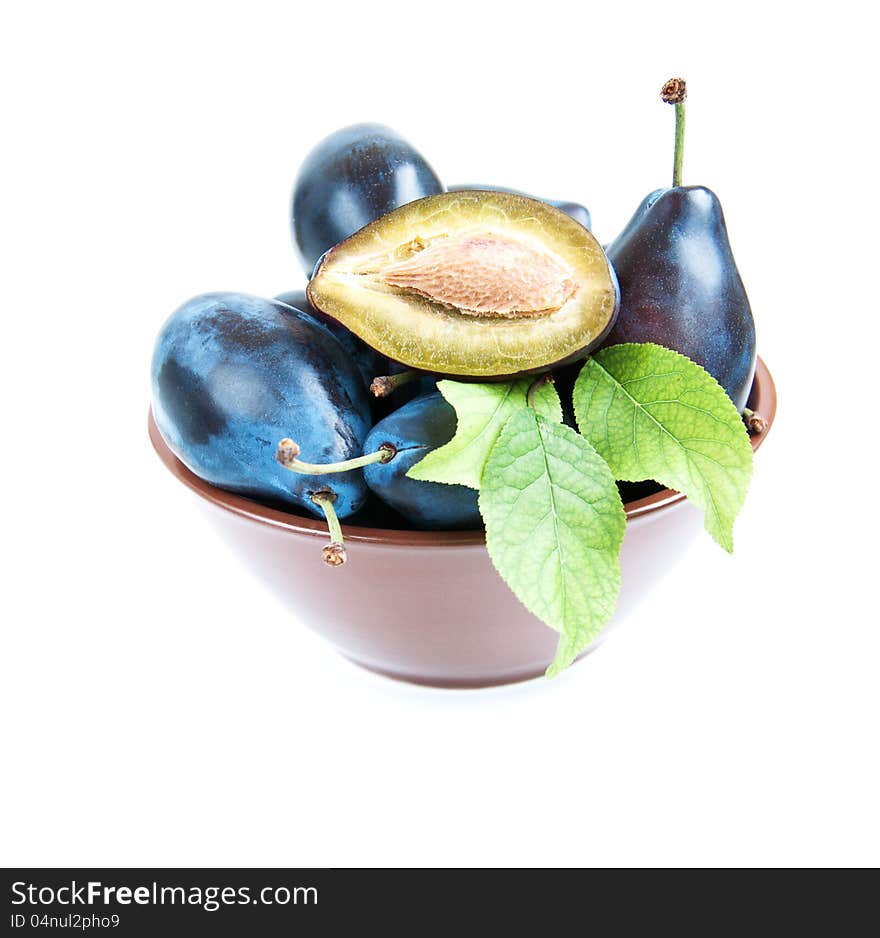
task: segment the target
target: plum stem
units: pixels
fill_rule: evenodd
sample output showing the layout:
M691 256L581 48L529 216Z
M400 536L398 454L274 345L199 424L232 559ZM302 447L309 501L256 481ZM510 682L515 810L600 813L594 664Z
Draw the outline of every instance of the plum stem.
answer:
M684 137L686 121L685 103L675 104L676 117L675 146L673 177L673 187L680 187L682 183Z
M340 522L334 506L336 495L328 489L322 489L311 494L310 500L321 508L327 522L330 538L330 543L322 548L322 559L328 566L340 566L347 561L343 534Z
M279 442L276 454L276 461L285 468L297 473L311 475L320 475L345 472L361 468L378 462L387 463L396 455L397 449L390 443L383 443L377 451L347 460L324 464L309 463L298 459L300 448L293 440L285 438Z
M760 414L748 408L744 408L742 414L747 430L750 435L759 435L765 433L770 423Z
M378 398L382 398L388 396L400 387L414 380L418 377L418 373L411 370L406 370L393 375L379 376L374 378L370 386L370 390L373 395Z
M687 95L686 82L681 78L673 78L665 83L661 91L661 99L665 102L675 105L675 143L672 188L682 186L683 155L686 119L685 103Z
M534 402L534 398L537 391L546 384L555 382L553 373L547 372L533 381L527 392L527 404L531 409L535 410Z

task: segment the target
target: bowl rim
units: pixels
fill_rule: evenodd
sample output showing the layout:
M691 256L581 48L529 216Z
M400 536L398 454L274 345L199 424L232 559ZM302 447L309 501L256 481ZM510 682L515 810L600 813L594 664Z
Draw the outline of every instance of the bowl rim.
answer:
M148 420L148 430L151 443L164 465L177 479L207 502L221 509L249 520L294 534L327 540L326 522L321 518L311 518L269 507L245 497L224 490L199 478L174 455L163 439L150 409ZM407 530L363 527L342 524L346 541L397 546L428 546L437 548L486 545L484 530L450 531ZM775 383L763 360L758 356L754 380L747 405L767 420L767 430L750 438L754 452L762 445L775 420L777 401ZM627 520L662 511L684 500L686 496L665 487L661 491L624 504Z

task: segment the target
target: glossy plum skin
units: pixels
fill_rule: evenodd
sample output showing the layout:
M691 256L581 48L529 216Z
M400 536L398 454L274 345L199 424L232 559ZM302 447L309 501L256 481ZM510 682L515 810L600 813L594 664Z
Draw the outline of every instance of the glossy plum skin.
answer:
M344 128L325 138L309 153L300 170L294 186L292 201L292 225L294 241L304 272L309 275L322 254L366 225L392 210L417 199L442 192L443 186L430 165L409 143L389 128L378 124L364 123Z
M431 450L445 444L454 436L456 428L455 412L438 391L415 399L391 414L375 426L367 438L364 453L375 452L382 444L390 443L398 452L389 462L369 465L363 471L370 490L418 528L441 530L461 528L479 528L482 524L478 506L478 492L465 486L418 481L407 477L406 472Z
M336 320L311 306L304 291L289 291L276 296L275 299L294 309L301 315L314 320L333 335L351 357L360 372L366 388L368 388L375 377L388 373L387 360L379 353L368 346L348 329Z
M653 342L677 351L703 366L722 386L740 411L745 405L753 379L756 359L755 330L750 305L731 250L721 205L714 193L703 187L678 187L649 195L621 235L608 247L607 254L618 275L622 301L617 321L604 345L628 342Z
M533 196L520 190L496 186L479 184L458 184L450 187L448 191L461 191L484 190L506 192L521 195L543 201L559 209L577 221L587 229L591 231L591 213L586 207L576 202L544 199Z
M174 453L199 477L222 488L259 499L278 501L320 515L322 510L310 501L309 494L326 486L337 495L335 507L341 518L356 512L368 494L361 472L321 476L298 475L279 465L274 458L278 442L288 436L300 444L303 460L316 463L344 460L361 454L369 426L369 405L361 377L336 339L313 321L274 301L239 293L213 293L194 297L178 309L165 323L157 339L152 362L153 414L163 437Z

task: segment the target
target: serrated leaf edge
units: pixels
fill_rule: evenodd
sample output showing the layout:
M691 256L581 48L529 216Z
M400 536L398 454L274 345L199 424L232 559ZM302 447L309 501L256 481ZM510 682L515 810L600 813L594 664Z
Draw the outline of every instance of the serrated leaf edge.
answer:
M496 563L489 546L489 533L483 516L484 526L486 530L486 541L487 553L494 569L507 587L524 608L550 629L559 635L555 657L544 673L547 678L555 677L573 663L587 646L561 657L564 646L573 644L573 636L566 634L563 630L551 625L528 603L520 597L507 581ZM617 547L617 564L614 577L615 597L613 607L604 621L596 629L595 633L589 636L588 645L596 640L615 614L622 585L622 576L619 560L626 529L625 509L618 495L621 511L624 515L624 525ZM490 460L492 454L509 422L515 415L511 414L503 427L491 449L484 465L484 471ZM535 419L540 431L541 422L554 426L565 426L565 424L556 424L539 414L535 413ZM600 454L582 434L578 434L584 442L595 452L597 457L604 462ZM482 485L477 503L482 517ZM545 465L549 477L549 467L546 456L546 449L542 446ZM554 530L558 529L554 510Z
M714 495L701 470L691 455L691 451L652 414L647 410L644 404L633 397L615 375L610 372L597 357L611 349L632 346L643 348L655 348L674 354L700 369L726 397L726 393L715 377L699 365L680 353L655 343L621 343L602 350L586 361L575 382L575 387L589 364L593 364L609 377L613 384L611 397L606 412L606 418L618 389L631 401L635 410L644 414L670 439L681 449L688 464L692 466L701 480L703 490L711 506L718 533L710 527L707 519L705 529L726 552L733 553L733 526L736 515L728 525L722 522ZM649 479L643 473L636 476L626 474L619 476L619 480L632 482L653 481L676 490L677 483L659 473ZM711 412L679 400L670 403L677 403L700 411L727 428L728 424ZM580 433L587 439L580 429L582 408L573 400L575 419ZM651 377L663 377L667 375L679 375L686 377L684 373L675 371L666 373L639 376L638 380L645 380ZM749 464L743 503L753 474L753 466ZM712 440L719 445L732 448L732 444L723 440ZM743 424L743 435L748 443L748 434ZM603 422L607 431L607 418ZM587 408L592 401L592 393ZM653 403L667 403L657 401Z
M458 484L473 488L469 483L459 482L429 477L425 475L414 475L415 470L422 466L436 454L440 457L447 448L451 446L455 436L451 440L442 446L430 451L422 460L412 466L406 473L407 477L411 478L417 481L423 481L454 485ZM508 382L506 393L500 400L484 427L477 436L472 439L467 445L469 447L479 440L491 425L496 415L508 400L515 386L515 382ZM447 396L442 386L447 383L458 383L441 381L437 383L437 388L448 403L455 409L455 405ZM501 429L506 425L506 420Z

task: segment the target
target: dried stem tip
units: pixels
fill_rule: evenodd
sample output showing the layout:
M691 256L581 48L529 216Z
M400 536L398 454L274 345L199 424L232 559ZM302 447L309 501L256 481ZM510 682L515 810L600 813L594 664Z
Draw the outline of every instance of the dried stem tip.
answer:
M747 430L750 435L760 435L766 432L769 426L769 422L760 414L753 411L746 407L743 411L743 417Z
M378 398L382 398L388 396L398 388L416 379L419 375L414 371L410 370L406 370L395 374L375 377L370 386L370 390L373 395Z
M373 379L370 386L370 390L374 397L380 398L388 396L393 390L394 386L389 376L380 376Z
M325 563L330 566L335 567L343 565L347 559L345 547L341 544L337 543L330 543L322 548L322 558Z
M312 493L310 497L312 502L320 507L324 514L328 524L330 543L322 547L322 559L328 566L337 567L343 565L346 561L346 555L343 532L337 515L334 506L336 499L335 493L325 488Z
M672 104L682 104L687 98L686 83L684 79L678 77L669 79L663 86L661 90L661 98L665 103Z
M287 465L297 458L301 451L299 445L291 439L286 438L279 441L276 453L276 460L282 465Z

